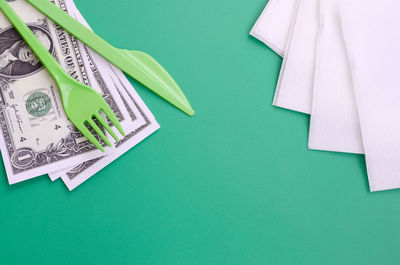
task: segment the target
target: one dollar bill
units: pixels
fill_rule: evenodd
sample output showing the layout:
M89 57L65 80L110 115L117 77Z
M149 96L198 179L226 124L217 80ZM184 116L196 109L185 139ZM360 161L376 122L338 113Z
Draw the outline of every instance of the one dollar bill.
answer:
M73 166L84 161L88 161L105 155L84 138L69 121L65 115L57 86L53 80L5 17L0 13L0 126L1 130L0 141L1 151L9 182L11 184ZM68 74L77 80L92 87L102 94L126 129L131 123L128 112L116 88L106 86L98 77L94 83L87 77L92 74L92 69L85 63L87 59L80 47L78 41L23 0L8 1L10 5L30 28L36 36L58 61ZM64 0L53 0L55 4L67 12ZM108 154L115 150L108 149Z

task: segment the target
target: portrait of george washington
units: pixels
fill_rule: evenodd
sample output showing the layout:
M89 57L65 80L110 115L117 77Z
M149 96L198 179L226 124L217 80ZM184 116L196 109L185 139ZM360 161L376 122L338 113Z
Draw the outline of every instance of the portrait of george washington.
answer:
M14 28L9 28L0 32L0 77L12 78L13 79L20 78L34 73L43 67L42 66L38 59L18 33ZM53 52L53 44L49 34L43 28L36 26L29 26L35 35L49 52Z

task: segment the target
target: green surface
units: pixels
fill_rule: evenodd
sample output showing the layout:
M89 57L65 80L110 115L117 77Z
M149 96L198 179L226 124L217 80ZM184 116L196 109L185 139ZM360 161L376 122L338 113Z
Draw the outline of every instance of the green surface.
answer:
M170 1L143 0L137 1L75 0L81 11L95 30L118 47L144 50L159 60L178 81L197 112L195 118L190 118L137 84L136 89L154 113L162 127L157 133L105 169L73 192L69 192L61 181L51 182L46 176L10 187L1 167L0 195L0 264L85 264L149 264L153 265L230 264L313 265L398 264L400 235L400 191L369 193L363 156L311 151L307 150L308 116L272 107L271 103L281 63L280 58L262 44L248 36L248 32L265 5L265 0L244 1L206 0L198 2L178 0Z

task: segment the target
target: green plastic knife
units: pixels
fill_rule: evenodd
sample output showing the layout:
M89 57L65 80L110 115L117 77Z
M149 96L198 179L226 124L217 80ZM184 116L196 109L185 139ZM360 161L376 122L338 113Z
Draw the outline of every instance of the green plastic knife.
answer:
M191 116L195 113L187 99L175 81L161 65L153 58L149 55L143 52L135 50L128 50L115 48L96 34L77 21L48 0L26 0L33 6L93 50L130 76L184 112Z

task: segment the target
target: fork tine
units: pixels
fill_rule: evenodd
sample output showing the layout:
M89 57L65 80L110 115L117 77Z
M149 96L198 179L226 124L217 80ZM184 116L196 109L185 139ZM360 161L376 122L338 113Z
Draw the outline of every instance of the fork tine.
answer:
M101 113L95 113L94 115L96 118L109 133L115 140L116 142L117 140L118 143L119 139L117 136L108 124L106 120L99 114Z
M110 108L108 104L102 108L101 109L106 115L108 118L118 130L121 134L123 136L125 136L124 130L123 129L112 109Z
M104 148L103 147L97 140L93 135L86 127L84 124L74 124L79 131L94 145L100 150L103 152L105 152Z
M97 125L93 120L94 119L89 119L88 122L90 125L101 138L110 148L112 145L103 132Z

